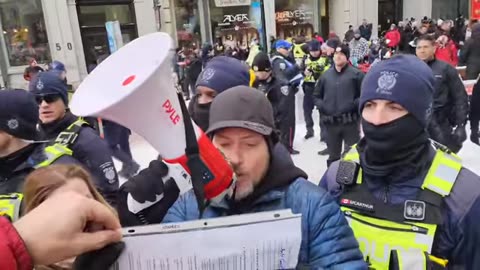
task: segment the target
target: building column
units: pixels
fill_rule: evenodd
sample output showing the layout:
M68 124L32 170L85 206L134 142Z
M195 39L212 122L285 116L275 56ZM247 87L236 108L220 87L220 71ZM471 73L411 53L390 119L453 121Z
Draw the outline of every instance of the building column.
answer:
M0 34L0 88L9 86L9 85L8 78L9 80L8 71L8 56L7 49L5 46L5 42L1 20L0 21L0 30L2 31Z
M263 2L263 5L265 21L265 22L266 40L268 50L266 51L269 51L273 48L270 48L270 36L275 36L273 37L277 38L276 25L276 24L275 1L265 0Z

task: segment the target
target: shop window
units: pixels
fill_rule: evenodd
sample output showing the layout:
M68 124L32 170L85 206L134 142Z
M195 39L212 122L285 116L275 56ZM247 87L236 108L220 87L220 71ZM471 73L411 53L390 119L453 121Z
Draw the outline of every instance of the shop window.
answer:
M281 39L289 39L301 36L310 39L314 33L314 25L316 24L314 16L314 12L317 12L316 3L319 0L276 0L275 3L276 23L277 37Z
M49 48L47 35L42 7L41 0L0 0L0 9L1 27L4 41L8 56L8 61L10 66L19 66L28 65L33 58L40 63L46 63L51 62L51 56Z
M215 42L219 42L229 48L240 47L248 48L251 43L254 39L258 41L261 47L265 48L265 33L263 20L262 1L248 0L238 0L234 1L230 0L209 0L211 26Z
M441 18L445 20L449 19L454 20L460 14L465 15L463 16L468 17L469 11L469 6L470 0L459 0L455 1L449 0L435 0L432 5L432 18L436 19Z
M130 11L129 5L100 5L96 6L79 6L79 21L81 26L99 26L104 27L105 21L118 21L122 24L127 24L134 23L135 19L133 15Z
M196 48L200 47L201 45L200 16L199 18L198 0L176 0L175 3L175 12L176 28L178 44L179 47Z
M96 0L88 1L84 0L82 1L77 1L77 11L85 57L87 65L87 70L90 71L100 62L111 54L105 22L112 21L118 21L120 25L120 29L124 45L138 37L133 1L121 0L123 1Z

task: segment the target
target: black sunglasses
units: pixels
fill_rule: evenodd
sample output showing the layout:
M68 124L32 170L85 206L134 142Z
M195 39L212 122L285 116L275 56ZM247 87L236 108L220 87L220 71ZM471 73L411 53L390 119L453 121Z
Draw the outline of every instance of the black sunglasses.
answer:
M38 105L39 103L39 105L44 101L48 104L58 101L60 98L61 100L61 96L57 94L49 94L47 95L36 96L35 98Z

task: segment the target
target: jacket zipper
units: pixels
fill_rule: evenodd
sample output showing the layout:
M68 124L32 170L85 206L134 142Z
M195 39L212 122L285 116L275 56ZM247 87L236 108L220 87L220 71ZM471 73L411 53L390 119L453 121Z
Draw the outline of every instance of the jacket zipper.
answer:
M385 204L389 203L388 202L389 189L389 185L385 186L384 201Z
M411 229L401 228L393 228L379 225L368 222L361 219L353 216L353 214L349 211L344 211L345 216L346 216L353 219L354 220L369 226L381 229L393 231L406 232L426 234L428 234L428 229L414 225L413 225L406 223L398 223L404 225L411 226Z

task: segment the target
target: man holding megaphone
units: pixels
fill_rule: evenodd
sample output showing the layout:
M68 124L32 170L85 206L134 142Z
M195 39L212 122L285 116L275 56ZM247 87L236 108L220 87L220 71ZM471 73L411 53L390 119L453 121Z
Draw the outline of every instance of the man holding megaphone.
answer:
M291 208L293 212L302 214L302 244L299 256L299 264L318 268L367 269L354 236L338 206L325 191L307 181L305 173L294 165L286 149L278 143L278 137L274 131L273 109L264 94L246 86L235 87L216 96L210 108L208 136L192 123L181 94L176 92L171 81L170 53L172 41L167 34L153 33L134 40L101 63L82 83L75 93L71 107L73 112L81 116L95 115L123 125L143 136L159 153L165 161L153 161L148 168L132 179L122 188L120 218L125 212L131 216L124 224L136 219L138 224L157 223L167 213L163 221L170 222ZM168 209L182 193L174 206Z
M261 92L245 86L239 86L228 90L217 96L212 103L208 134L213 141L213 145L219 148L226 156L237 175L232 192L209 202L203 212L199 212L197 206L198 198L193 190L185 194L175 203L180 191L173 178L180 178L171 165L157 161L152 161L149 167L125 184L123 190L147 207L136 213L136 217L141 220L136 225L144 223L157 223L161 220L166 223L188 221L200 218L213 218L221 216L235 215L291 208L293 212L302 214L302 242L299 258L299 266L317 268L367 269L352 232L338 206L324 191L307 180L307 175L294 164L287 149L280 142L274 126L273 110L269 102ZM129 217L128 222L135 221L135 217ZM323 226L329 229L319 229Z

